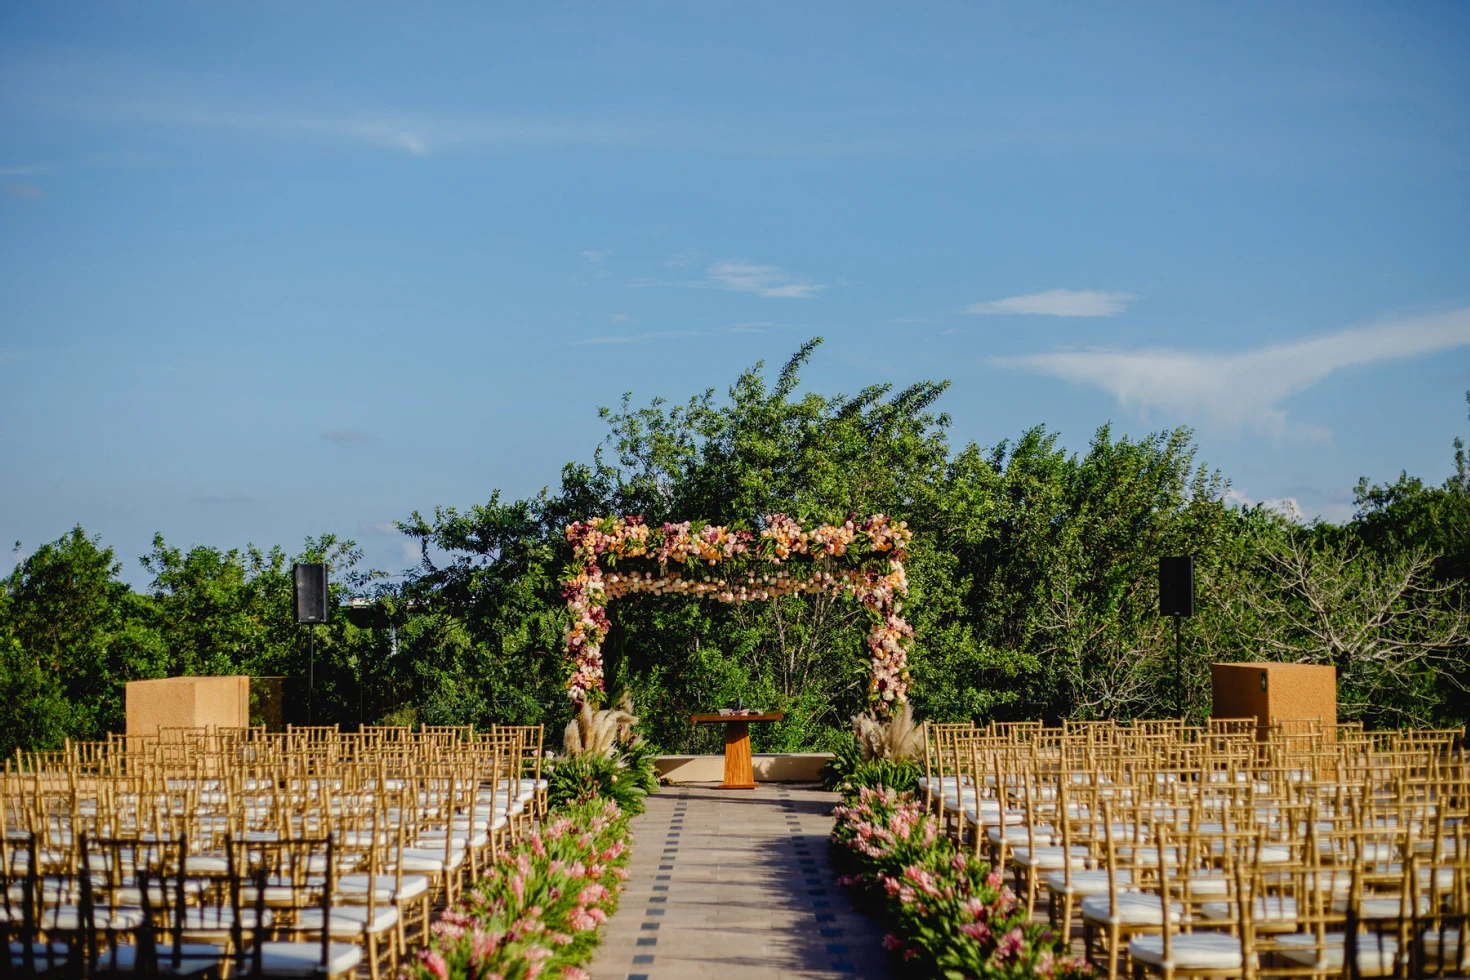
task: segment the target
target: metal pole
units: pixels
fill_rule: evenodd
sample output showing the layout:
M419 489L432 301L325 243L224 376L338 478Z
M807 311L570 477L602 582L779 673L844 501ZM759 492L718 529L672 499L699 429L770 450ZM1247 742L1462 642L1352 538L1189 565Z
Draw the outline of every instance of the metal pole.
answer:
M308 725L313 725L313 714L314 670L314 639L315 631L313 625L308 625L309 635L309 663L308 686Z
M1176 637L1176 660L1175 664L1176 698L1179 718L1183 719L1185 714L1185 698L1182 677L1182 651L1181 616L1177 614L1174 617Z

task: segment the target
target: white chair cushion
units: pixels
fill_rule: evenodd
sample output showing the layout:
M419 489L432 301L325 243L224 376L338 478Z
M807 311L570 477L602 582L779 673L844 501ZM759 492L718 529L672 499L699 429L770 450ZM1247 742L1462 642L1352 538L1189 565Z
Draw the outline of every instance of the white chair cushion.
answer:
M1157 867L1161 848L1151 845L1145 845L1137 848L1137 854L1135 859L1135 848L1130 846L1117 848L1117 852L1120 859L1131 861L1141 867ZM1179 848L1171 846L1162 848L1164 858L1170 867L1176 866L1180 859L1180 852Z
M991 800L981 800L978 810L973 804L973 797L969 804L964 807L964 814L969 823L981 826L996 826L1002 824L1002 811L998 804ZM1025 813L1019 810L1009 809L1004 812L1004 823L1008 825L1019 824L1025 820ZM959 806L946 803L947 809L958 810Z
M1295 921L1297 914L1297 903L1295 897L1285 896L1259 896L1252 902L1252 916L1255 922L1277 923ZM1237 914L1237 906L1235 902L1204 902L1200 911L1204 918L1221 922L1233 922Z
M998 846L1003 838L1008 845L1019 845L1024 846L1029 844L1028 829L1023 825L1006 827L1003 831L1000 826L992 826L987 829L987 837L992 844ZM1048 845L1059 843L1051 826L1038 826L1029 829L1034 836L1034 842L1039 845Z
M418 897L428 890L431 883L430 878L424 875L404 874L400 889L396 876L390 875L378 875L373 885L378 901L408 901ZM355 899L366 896L369 888L369 874L348 874L337 878L338 893L347 898Z
M446 865L443 847L435 849L406 849L402 852L401 865L404 871L433 874L456 869L463 863L465 852L462 848L453 849L450 854L450 858Z
M141 909L94 907L92 920L98 930L110 929L122 931L134 929L144 921ZM35 919L41 928L63 931L78 929L80 925L80 908L76 906L64 906L46 909ZM16 908L11 910L13 921L20 924L23 910ZM0 910L0 917L5 913Z
M1071 894L1084 896L1108 893L1109 886L1108 871L1104 870L1074 870L1071 874ZM1067 894L1066 871L1048 872L1046 879L1048 889L1055 894L1062 895ZM1119 887L1126 891L1132 884L1131 872L1125 869L1117 872Z
M1110 900L1107 893L1085 897L1080 905L1084 920L1100 924L1141 925L1163 925L1162 901L1158 895L1148 895L1130 892L1119 894L1116 912L1110 908ZM1183 908L1181 903L1170 903L1171 921L1183 921Z
M1188 881L1189 895L1196 898L1203 897L1228 895L1230 891L1231 880L1221 871L1204 871L1190 874Z
M229 863L226 857L209 855L190 855L185 858L185 872L191 875L225 875L229 869Z
M1243 963L1240 940L1232 936L1214 933L1174 934L1171 938L1172 965L1173 969L1216 970L1240 969ZM1163 937L1159 935L1144 935L1131 940L1128 945L1128 953L1134 960L1158 967L1164 967Z
M185 908L182 925L186 935L222 935L230 932L234 924L234 915L231 907L211 906ZM255 929L255 909L242 907L240 911L241 928L247 930ZM274 921L271 909L265 909L263 925L268 926Z
M221 947L210 944L184 943L182 947L180 963L176 969L172 961L173 945L159 945L156 950L158 972L165 976L191 976L213 969L224 958L224 951ZM116 949L115 968L113 950L104 949L99 953L97 968L99 972L105 974L114 970L121 973L132 973L137 969L138 945L119 944Z
M1462 942L1459 928L1437 929L1425 929L1423 939L1427 967L1443 969L1446 965L1456 969L1470 970L1470 936ZM1459 965L1455 967L1455 958L1458 953L1460 957Z
M1399 919L1406 903L1401 903L1400 897L1390 896L1364 898L1357 907L1358 919L1366 921L1377 921ZM1418 911L1421 916L1429 914L1429 897L1421 895L1417 897ZM1338 911L1346 911L1349 903L1346 899L1334 900L1334 909Z
M330 909L330 932L333 937L346 936L374 935L393 927L398 922L398 910L392 903L376 906L370 919L368 906L345 905L335 906ZM322 910L318 908L298 910L294 928L307 932L319 932L322 924Z
M927 791L932 790L945 792L946 794L954 792L957 786L969 785L969 777L958 777L954 776L934 777L923 776L918 779L919 787Z
M1315 936L1308 934L1291 934L1277 937L1276 942L1283 957L1295 963L1307 965L1319 964L1325 972L1342 972L1346 961L1345 935L1338 933L1326 935L1326 944L1319 950ZM1393 972L1398 958L1399 949L1396 938L1365 934L1358 937L1357 961L1360 974L1370 976L1382 976Z
M34 963L39 971L45 971L48 966L60 968L66 965L68 948L67 943L57 942L51 943L49 949L49 961L47 944L36 942L30 944ZM25 965L25 947L20 941L10 941L9 948L12 966L18 970Z
M320 942L267 942L262 945L262 972L268 976L320 976L321 946ZM355 944L329 943L327 966L328 975L336 975L356 969L361 960L361 948Z
M1042 870L1060 869L1069 863L1073 869L1085 868L1090 856L1087 847L1074 846L1067 850L1060 846L1046 846L1033 849L1025 847L1014 848L1012 852L1013 862L1018 866Z

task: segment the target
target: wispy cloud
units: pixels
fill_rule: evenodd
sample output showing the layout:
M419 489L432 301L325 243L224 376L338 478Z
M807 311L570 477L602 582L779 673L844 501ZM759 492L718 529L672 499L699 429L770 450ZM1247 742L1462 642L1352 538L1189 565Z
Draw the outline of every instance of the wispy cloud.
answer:
M624 323L631 322L632 318L629 314L623 313L613 313L609 315L613 322L618 323Z
M646 277L629 280L628 286L634 288L675 287L679 288L712 289L749 293L766 298L811 298L829 286L810 281L773 265L760 265L741 260L725 260L709 265L706 278L694 280L669 280Z
M488 115L454 116L412 112L378 112L344 113L245 108L222 103L184 102L154 95L134 98L85 97L71 100L49 98L40 103L44 109L78 118L202 129L251 131L282 136L306 136L363 143L420 156L465 146L503 148L622 143L636 139L641 130L632 124L602 121L560 120Z
M46 197L46 192L38 186L29 182L12 182L5 185L5 191L7 195L25 200L37 201Z
M332 429L321 432L321 438L326 441L342 444L361 443L369 442L372 438L370 434L359 430Z
M776 266L751 264L742 260L727 260L715 263L707 270L711 285L717 288L733 291L751 293L766 298L809 298L828 287L796 276Z
M663 263L666 267L675 268L688 267L694 265L698 254L696 249L690 248L685 248L672 253Z
M1470 308L1440 314L1405 318L1238 353L1158 349L1124 350L1092 349L989 358L998 366L1050 375L1105 390L1126 407L1157 410L1184 422L1210 425L1233 433L1248 428L1278 437L1330 438L1330 430L1317 425L1289 422L1282 402L1344 368L1408 358L1470 345Z
M613 249L588 249L582 251L580 254L593 264L601 263L604 259L613 254Z
M393 521L383 520L385 521L359 521L358 532L362 534L393 535L397 535L401 533Z
M0 178L5 178L35 176L41 176L53 173L55 168L47 165L0 165Z
M1132 294L1117 291L1055 289L1041 292L1011 297L994 301L973 303L965 309L966 313L986 315L1040 315L1062 317L1108 317L1115 316L1125 311L1129 302L1138 298Z

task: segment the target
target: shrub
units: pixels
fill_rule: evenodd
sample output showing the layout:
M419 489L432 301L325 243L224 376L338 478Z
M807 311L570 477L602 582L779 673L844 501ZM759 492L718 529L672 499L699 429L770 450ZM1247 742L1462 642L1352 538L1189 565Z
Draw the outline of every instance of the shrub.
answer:
M944 838L934 817L911 793L861 788L853 805L837 807L832 839L834 864L846 872L838 882L852 889L858 902L884 918L891 928L883 946L903 961L903 976L945 978L949 980L1008 980L1038 976L1044 980L1078 980L1093 976L1087 961L1072 957L1064 940L1054 936L1043 923L1028 923L1025 908L996 872Z
M843 798L843 803L850 804L857 800L861 789L891 789L902 793L915 791L923 771L917 764L908 760L875 759L859 762L853 770L836 788Z
M614 755L584 754L556 759L551 762L547 773L549 802L553 808L605 798L615 801L622 810L631 816L644 810L643 797L658 788L658 779L654 765L655 750L643 740L622 745Z
M823 789L829 791L835 791L852 773L863 760L862 749L856 736L848 734L841 737L833 747L834 758L825 763L819 775Z

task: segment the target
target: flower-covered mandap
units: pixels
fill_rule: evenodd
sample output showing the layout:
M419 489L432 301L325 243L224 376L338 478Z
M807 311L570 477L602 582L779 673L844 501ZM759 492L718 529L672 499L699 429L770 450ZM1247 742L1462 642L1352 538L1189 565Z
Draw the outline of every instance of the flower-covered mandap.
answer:
M757 532L693 521L652 527L636 516L610 516L569 524L565 532L574 554L561 582L569 616L564 645L573 670L566 686L575 704L604 691L601 647L609 628L606 607L609 600L635 592L697 596L728 602L772 599L799 592L849 592L869 613L868 645L871 659L869 700L879 712L906 701L910 679L907 664L914 629L903 619L901 597L908 593L904 562L912 535L903 521L894 522L884 515L807 528L782 513L764 517Z

